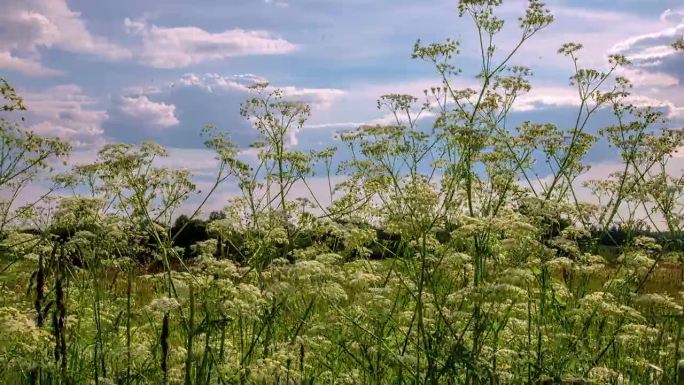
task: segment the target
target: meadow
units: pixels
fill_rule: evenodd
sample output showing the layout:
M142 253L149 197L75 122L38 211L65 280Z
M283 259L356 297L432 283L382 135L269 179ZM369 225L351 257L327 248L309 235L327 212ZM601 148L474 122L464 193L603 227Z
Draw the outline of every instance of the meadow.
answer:
M288 145L289 132L302 128L310 114L309 106L266 84L252 84L253 97L243 102L241 113L261 135L251 148L258 154L256 162L247 162L224 129L208 126L202 132L207 148L216 153L216 173L209 188L199 189L191 172L161 165L167 149L154 143L104 145L93 163L66 166L71 146L59 139L40 136L22 126L23 100L6 80L0 81L3 100L0 142L0 382L4 384L433 384L682 384L676 369L682 355L682 327L684 323L684 176L671 159L684 144L682 132L669 129L662 111L632 101L629 80L619 75L630 60L612 54L604 69L583 68L580 43L559 44L559 55L567 56L570 84L577 92L577 116L564 126L529 121L512 128L506 119L519 97L531 91L531 70L518 65L518 52L553 22L552 13L539 0L530 0L518 22L518 40L511 47L495 44L504 24L497 14L500 1L460 0L458 21L471 24L481 47L479 73L465 74L459 70L460 44L455 40L413 46L413 58L434 69L441 82L420 96L392 94L379 97L378 108L396 118L392 124L363 126L339 135L339 147L301 152ZM589 168L585 156L597 142L608 143L621 162L614 172L580 186L578 180ZM219 212L204 215L206 202L226 184L241 191ZM50 186L38 200L21 201L22 191L36 181ZM594 132L589 128L597 110L613 112L613 123ZM308 182L314 176L329 180L327 193L314 194ZM469 75L479 86L462 89L455 84ZM294 188L311 192L306 198L292 196ZM580 198L579 190L590 192L591 200ZM199 223L200 233L189 231Z

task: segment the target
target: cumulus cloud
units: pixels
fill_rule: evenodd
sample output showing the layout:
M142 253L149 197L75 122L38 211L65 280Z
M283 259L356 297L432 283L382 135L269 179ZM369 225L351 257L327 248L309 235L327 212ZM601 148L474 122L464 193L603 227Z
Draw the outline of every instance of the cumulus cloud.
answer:
M669 117L677 123L684 121L684 89L682 81L684 77L684 54L675 50L671 45L684 34L684 10L667 10L660 15L661 25L657 28L645 29L646 33L638 33L614 45L611 52L625 55L633 62L629 68L623 69L621 74L634 81L635 88L634 93L638 96L634 97L634 103L644 105L649 104L666 110Z
M403 124L407 124L408 120L404 115L396 116L390 113L377 118L372 119L365 121L354 121L336 122L326 123L310 124L303 127L306 128L315 129L346 128L352 128L366 126L376 126L395 125L398 123ZM434 118L436 114L430 111L424 111L418 116L417 112L412 112L412 119L420 120L430 118Z
M225 91L234 91L247 92L250 86L261 84L268 83L268 79L252 74L242 74L226 76L210 73L197 75L193 73L186 73L176 83L182 86L198 88L210 93Z
M105 142L102 124L107 118L106 111L94 108L97 101L84 93L78 85L61 85L39 92L32 92L22 93L25 99L25 103L28 109L26 121L29 128L42 135L53 136L69 141L74 147L97 146Z
M91 34L80 14L71 10L65 0L12 0L3 3L0 23L0 68L15 70L31 76L57 75L59 71L44 66L40 61L40 48L55 48L70 52L91 54L108 59L119 59L129 57L131 53L126 49L115 44L102 37Z
M551 107L561 107L580 106L580 101L577 89L570 87L557 87L548 86L544 87L534 87L529 93L520 95L513 106L513 111L520 112L532 111L540 108Z
M246 98L250 91L249 87L258 84L269 83L267 79L253 74L245 74L226 76L208 73L203 75L189 74L183 75L176 83L177 86L199 89L211 94L219 95L223 95L231 93L237 93L242 94ZM329 108L335 100L346 94L343 90L331 88L311 88L291 86L274 86L268 85L267 91L278 89L282 91L284 97L310 104L313 109L322 109Z
M12 56L11 52L7 51L0 51L0 68L15 71L30 76L49 76L60 75L64 72L44 66L39 62L30 58L23 58Z
M539 87L533 88L530 92L519 97L513 107L513 112L528 112L540 109L554 107L579 107L580 103L580 99L576 89L572 87ZM637 107L650 107L662 110L670 119L684 119L684 107L681 107L669 100L651 96L641 90L636 90L633 94L627 97L625 101L630 103ZM658 75L653 75L647 80L653 84L657 84L661 86L678 84L678 82L665 75L661 77L655 77ZM604 108L610 108L607 104Z
M213 33L194 26L170 27L162 27L149 23L145 20L133 20L126 17L124 24L128 34L139 36L142 40L140 59L144 64L157 68L181 68L203 62L241 56L286 54L296 49L296 45L284 39L277 37L266 31L251 31L240 29L232 29L217 33Z
M151 101L146 95L137 95L135 96L123 96L119 101L117 108L121 114L137 121L144 125L163 128L177 125L179 122L175 115L175 106L167 103Z
M128 142L137 142L147 139L155 140L165 145L175 147L203 147L199 132L205 125L212 124L229 131L233 140L241 146L245 146L256 139L256 132L245 119L240 116L240 104L251 96L249 86L258 83L267 83L267 79L253 74L225 75L208 73L204 74L196 74L188 73L173 82L161 87L134 87L128 89L134 96L126 96L108 110L111 118L107 120L105 127L107 134L116 139ZM328 88L310 88L290 86L277 87L282 88L284 97L310 103L314 115L329 108L337 99L345 94L343 90ZM145 121L164 123L164 130L146 130ZM148 113L147 118L131 119L132 115L141 116ZM290 139L294 142L298 141L296 137ZM277 88L269 85L269 89ZM132 113L124 113L124 109Z
M633 61L635 65L653 72L663 70L673 61L677 61L682 65L682 55L675 50L672 46L676 39L684 35L684 13L668 10L661 16L661 20L669 24L666 28L653 32L635 35L614 45L610 52L618 53L626 56Z
M228 96L230 98L234 95L240 95L240 102L244 101L249 95L249 86L261 83L268 83L268 79L252 74L244 74L240 75L224 76L217 74L206 74L198 76L194 74L185 74L177 83L182 86L198 88L210 94L215 95L219 98ZM290 99L300 101L310 105L314 114L329 109L337 99L338 100L346 94L344 90L328 88L306 88L291 86L283 86L279 87L267 86L267 92L277 88L281 90L284 97ZM298 130L293 128L289 133L288 144L292 146L296 146L300 143Z
M642 14L634 13L618 7L614 7L610 10L600 7L591 7L587 5L579 5L572 6L556 4L548 4L555 17L553 24L537 35L522 47L514 60L519 61L524 60L525 65L530 66L538 73L540 68L548 69L555 67L561 69L572 69L572 64L568 58L556 53L562 43L573 42L584 44L584 48L579 55L579 64L583 67L605 69L608 64L608 55L614 45L632 36L663 27L663 22L646 17ZM501 39L507 41L508 47L517 43L518 33L502 34ZM511 31L518 23L507 23ZM471 50L478 53L477 48L471 46ZM497 44L497 49L503 48L502 44ZM619 24L619 28L614 27Z
M635 87L649 87L666 88L680 85L679 79L671 74L656 72L650 72L639 67L633 68L623 68L618 69L619 75L623 76L630 80Z
M667 117L671 119L678 120L684 120L684 107L679 106L668 100L662 100L647 96L643 95L634 95L629 98L629 102L638 107L650 107L663 110L665 111Z

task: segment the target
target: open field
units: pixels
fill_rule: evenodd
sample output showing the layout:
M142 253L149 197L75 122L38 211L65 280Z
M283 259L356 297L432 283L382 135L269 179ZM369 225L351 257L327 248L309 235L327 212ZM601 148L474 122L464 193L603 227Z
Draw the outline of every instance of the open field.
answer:
M568 90L547 84L560 70L555 61L542 79L544 95L533 95L532 69L549 40L533 43L557 18L542 1L458 0L453 18L472 32L461 40L415 43L409 55L432 71L434 83L417 96L393 92L378 97L378 117L359 124L355 117L338 122L308 121L314 113L357 112L356 100L379 88L364 83L357 94L334 88L310 88L309 76L326 64L286 61L306 86L276 88L254 73L231 76L186 74L166 85L125 86L126 95L106 95L111 108L103 110L76 85L55 86L48 97L27 91L26 101L7 79L0 82L0 384L55 385L297 385L541 385L562 384L633 385L684 385L684 362L684 135L669 126L684 110L669 99L655 99L682 85L671 73L643 73L667 61L663 71L678 67L684 24L621 42L603 57L575 42L558 42L557 54L567 65ZM185 67L250 55L300 54L304 61L316 52L261 30L232 29L219 32L189 26L169 27L158 21L185 3L164 4L164 10L124 19L126 39L138 41L137 51L121 48L107 39L90 37L79 47L74 36L90 36L85 21L63 0L10 1L0 18L0 40L10 32L19 43L0 44L0 68L10 67L26 76L67 75L39 63L42 51L58 48L75 55L98 54L155 68L164 76ZM343 45L355 63L346 70L355 74L375 59L356 40L386 43L380 24L388 18L366 16L373 27ZM318 22L303 22L304 14L320 12L329 2L296 1L291 6L308 8L294 18L270 12L261 23L302 22L295 36L311 35ZM216 118L229 106L241 120L232 127L206 126L192 142L182 121L194 113L203 119ZM85 75L86 62L76 67L98 89L119 81L119 75L149 74L129 62ZM592 21L573 28L621 28L615 12L599 14L562 6L558 14ZM289 13L289 1L235 2L235 11L268 7ZM424 3L395 1L391 17L425 13ZM192 17L170 18L175 22L211 16L222 7L193 1ZM340 42L324 28L320 40L331 64L346 54L329 48ZM389 60L371 76L388 76L392 86L405 71ZM654 24L669 25L684 13L667 9ZM232 105L204 106L215 97ZM183 146L170 149L146 138L156 136L162 143ZM105 3L81 1L96 10ZM329 12L330 23L346 15ZM355 11L365 2L343 4ZM174 96L189 104L176 108ZM136 124L124 133L116 128ZM554 123L543 120L557 112ZM333 108L335 100L350 104Z

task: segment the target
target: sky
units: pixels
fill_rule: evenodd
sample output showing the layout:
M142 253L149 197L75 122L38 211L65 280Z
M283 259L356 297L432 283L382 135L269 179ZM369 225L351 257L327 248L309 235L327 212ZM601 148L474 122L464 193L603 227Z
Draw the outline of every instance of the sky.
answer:
M183 166L199 172L212 165L212 155L203 149L199 131L209 123L227 130L235 142L245 148L255 137L255 131L239 114L239 104L249 96L247 85L263 80L312 105L312 115L304 128L291 137L293 148L306 149L336 145L335 133L367 122L382 122L383 112L376 109L375 99L386 93L422 94L422 90L440 84L432 67L410 57L416 39L435 43L451 36L463 44L455 63L463 69L462 84L472 84L478 60L471 22L458 17L457 0L148 0L0 0L0 76L6 77L27 101L26 125L38 133L60 137L73 143L73 162L89 161L104 143L154 140L172 149L169 164ZM670 44L684 33L684 6L680 0L547 0L547 4L555 17L554 24L533 38L512 62L530 67L534 71L533 91L522 99L513 113L514 120L551 121L563 126L576 112L577 98L567 78L572 74L569 61L555 52L563 42L573 41L584 44L581 65L605 68L608 53L621 53L634 62L620 73L633 81L635 96L663 109L676 129L684 126L684 55L671 49ZM524 12L525 0L505 0L499 13L508 23L497 45L504 49L512 44L517 17ZM615 161L614 155L599 148L590 154L590 162L602 167ZM611 124L608 114L598 114L596 124Z

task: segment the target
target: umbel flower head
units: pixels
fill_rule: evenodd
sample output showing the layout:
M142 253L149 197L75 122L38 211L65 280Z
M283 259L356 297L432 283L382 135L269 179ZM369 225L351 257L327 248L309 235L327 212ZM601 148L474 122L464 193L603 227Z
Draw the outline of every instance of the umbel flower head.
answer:
M147 308L154 312L162 314L168 313L179 308L181 304L174 298L164 297L160 297L162 298L157 298L151 301Z

